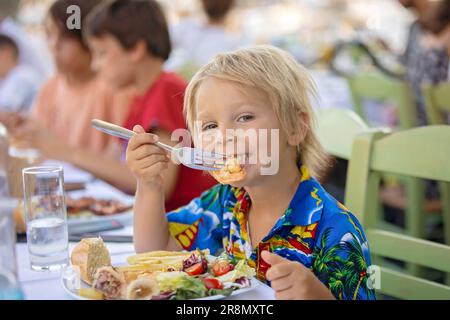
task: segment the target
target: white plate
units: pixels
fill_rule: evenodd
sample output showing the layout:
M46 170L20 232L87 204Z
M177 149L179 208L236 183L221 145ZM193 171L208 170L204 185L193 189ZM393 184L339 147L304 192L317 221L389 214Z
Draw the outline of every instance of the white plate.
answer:
M89 288L90 286L82 281L78 280L79 279L73 270L72 267L68 267L62 274L62 285L64 289L73 299L78 300L90 300L90 299L80 296L77 291L78 288ZM232 292L230 296L234 296L254 290L260 283L257 279L253 278L250 281L250 287L239 289ZM216 296L203 297L205 298L191 299L194 300L218 300L222 299L227 298L227 296L221 295L214 295Z

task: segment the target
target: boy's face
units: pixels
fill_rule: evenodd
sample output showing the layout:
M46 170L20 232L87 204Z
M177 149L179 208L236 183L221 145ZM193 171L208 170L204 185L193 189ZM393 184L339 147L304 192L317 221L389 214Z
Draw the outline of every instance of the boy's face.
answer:
M50 17L48 18L45 25L46 29L48 45L53 57L57 70L65 74L84 73L90 70L90 52L84 48L78 39L65 35Z
M244 180L231 184L238 187L257 185L262 177L261 172L262 167L272 166L274 161L279 161L279 168L286 161L295 161L296 147L289 144L287 137L281 129L280 124L267 96L257 89L240 86L232 82L210 78L201 83L196 95L196 115L197 127L194 138L196 147L201 143L201 147L207 150L211 150L228 155L233 155L245 160L244 168L247 174ZM246 134L239 133L239 129L243 130ZM272 163L268 163L268 157Z
M101 37L93 37L89 39L89 43L92 53L92 68L99 73L100 77L107 83L114 88L117 89L126 87L132 84L134 80L133 61L132 53L124 49L117 39L110 35L105 35Z

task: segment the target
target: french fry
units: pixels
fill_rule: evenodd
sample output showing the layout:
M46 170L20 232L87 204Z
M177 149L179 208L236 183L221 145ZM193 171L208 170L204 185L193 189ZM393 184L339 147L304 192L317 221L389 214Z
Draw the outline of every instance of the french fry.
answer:
M198 252L196 249L195 251L187 252L159 251L155 251L139 254L132 256L128 257L127 262L130 264L141 264L148 261L159 260L164 261L167 259L173 259L178 258L182 260L186 259L192 254ZM209 255L211 250L205 249L200 251L205 255Z
M162 264L167 263L165 264L174 263L180 263L185 259L186 259L190 256L179 256L175 257L172 256L168 257L153 257L147 258L133 259L129 259L127 260L130 265L139 264Z
M171 267L177 270L181 268L182 264L182 262L180 263L176 263L146 264L140 264L124 266L119 267L119 269L123 272L146 272L165 271Z

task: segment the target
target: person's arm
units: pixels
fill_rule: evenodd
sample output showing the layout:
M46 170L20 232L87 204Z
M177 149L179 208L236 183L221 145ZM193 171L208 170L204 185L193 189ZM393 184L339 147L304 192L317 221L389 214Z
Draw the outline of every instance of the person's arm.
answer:
M109 145L108 155L102 156L97 153L89 151L81 151L73 150L73 152L66 152L63 158L59 160L68 162L82 169L91 173L100 179L109 183L122 190L134 193L136 190L136 180L131 171L127 168L126 164L120 161L121 153L120 145L113 143ZM176 186L179 170L179 166L170 162L167 169L162 174L164 182L163 188L165 197L168 200ZM158 136L160 141L170 145L170 135L162 130L157 130L153 132Z
M145 133L144 129L140 126L135 126L134 130L137 134L129 141L126 154L126 163L130 170L138 181L134 207L134 242L136 253L157 250L182 250L169 233L168 223L165 214L165 209L164 184L162 174L168 168L169 158L166 152L153 144L159 139L156 135Z
M136 191L136 180L132 173L120 159L122 152L120 144L114 142L110 143L107 151L102 154L88 150L73 147L62 141L48 130L37 119L31 118L27 119L11 113L8 118L4 117L7 121L12 134L16 139L26 142L30 146L39 149L43 156L50 159L64 161L72 164L88 172L121 190L133 193ZM163 173L165 197L169 198L175 188L178 176L179 168L176 164L170 163L167 170ZM164 131L158 130L155 132L161 135L161 141L170 144L170 136Z
M170 199L176 187L178 179L180 169L180 165L175 164L172 162L168 162L168 168L162 174L163 179L164 183L164 194L166 199ZM174 146L174 144L171 140L171 136L166 130L157 129L152 132L157 135L160 141L168 145Z
M138 183L137 190L135 197L134 212L134 245L137 253L159 250L177 251L181 251L181 247L170 234L164 206L165 201L163 187L160 185L149 186L144 183Z
M136 181L131 172L124 163L120 161L121 149L119 144L112 144L104 154L100 154L89 150L82 150L68 146L66 151L60 153L52 158L70 163L81 169L91 173L96 177L112 185L121 190L133 193L136 189Z

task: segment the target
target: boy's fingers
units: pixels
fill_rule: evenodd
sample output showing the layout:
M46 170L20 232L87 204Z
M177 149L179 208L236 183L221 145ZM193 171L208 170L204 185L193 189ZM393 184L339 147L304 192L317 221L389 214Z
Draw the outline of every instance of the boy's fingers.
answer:
M261 254L262 259L268 264L272 266L282 263L290 262L290 260L288 260L276 254L272 253L268 251L263 251Z
M148 133L139 133L132 137L129 142L128 146L129 150L133 151L142 145L147 144L152 144L158 141L158 136Z
M141 176L146 178L149 179L152 177L158 176L161 175L162 171L168 168L168 163L166 162L158 162L149 167L145 168L141 168L139 171L139 173Z
M279 291L287 290L291 288L292 288L293 284L292 278L288 276L274 281L271 281L271 286L273 290L278 292Z
M148 157L140 161L139 160L138 166L142 169L148 168L149 167L159 162L169 162L169 161L165 155L152 155Z
M279 300L294 300L294 294L293 290L288 289L286 290L280 291L276 291L275 296L276 299Z
M148 144L147 144L139 146L137 149L134 150L132 155L131 158L135 160L142 160L149 156L156 155L166 156L166 154L164 150L154 145Z
M134 132L139 134L140 133L145 133L145 132L144 128L140 125L135 125L133 128L133 130Z
M292 262L286 262L281 264L273 265L266 273L266 279L269 281L273 281L281 279L289 276L292 272L294 268L294 266Z

